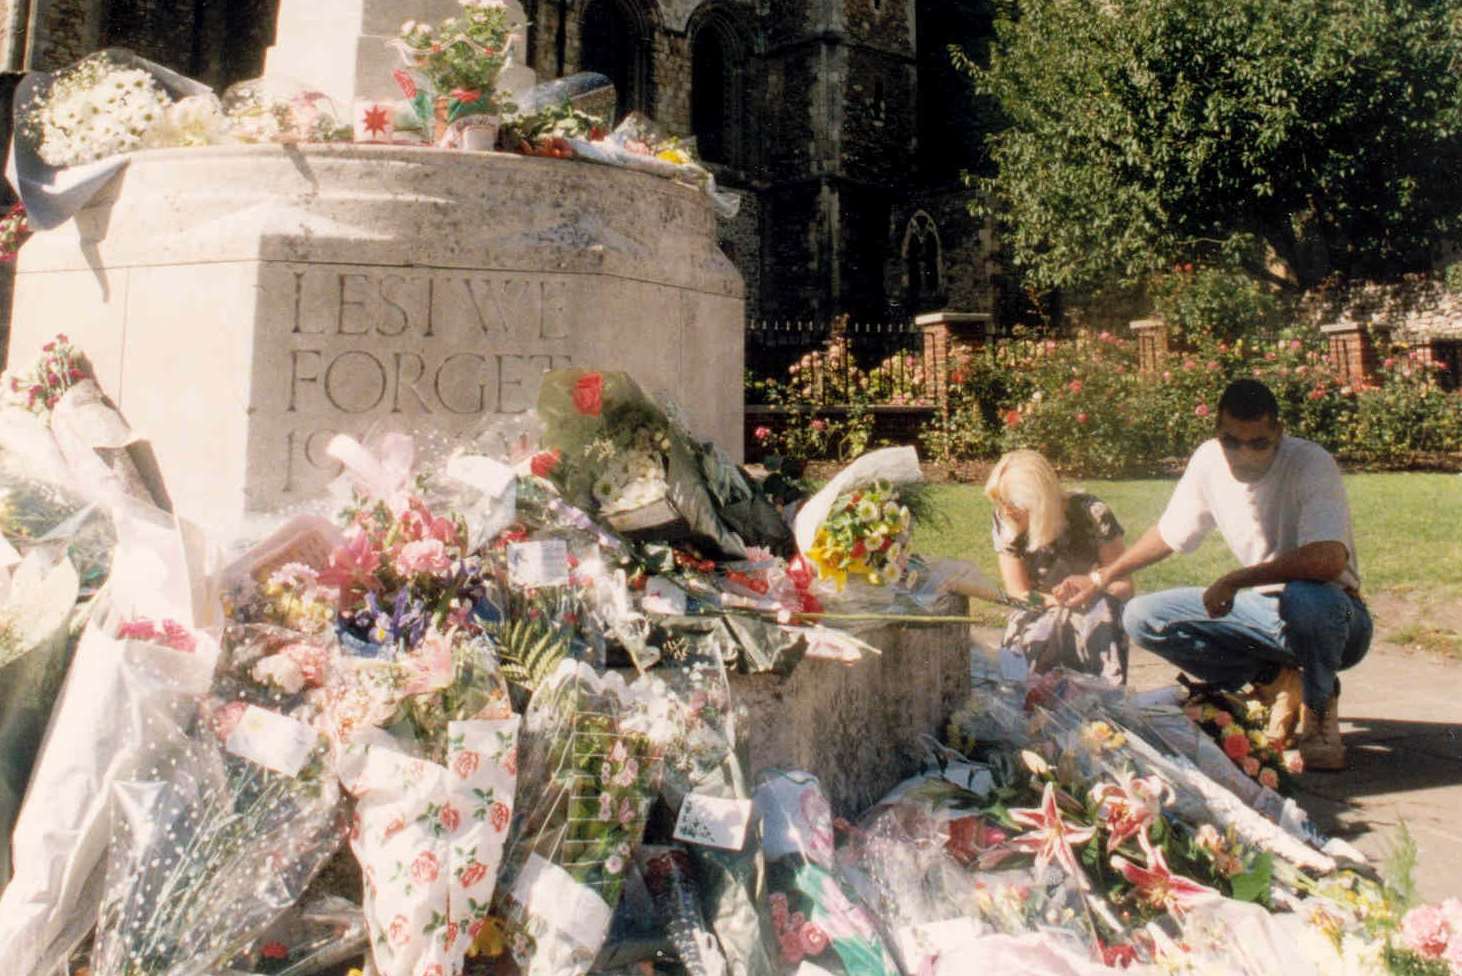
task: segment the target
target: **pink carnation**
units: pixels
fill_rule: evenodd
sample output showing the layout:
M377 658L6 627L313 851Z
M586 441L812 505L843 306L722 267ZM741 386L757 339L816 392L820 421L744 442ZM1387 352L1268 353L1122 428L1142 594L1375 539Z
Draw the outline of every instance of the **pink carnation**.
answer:
M1452 933L1444 911L1439 906L1426 905L1410 910L1402 920L1402 939L1407 948L1426 958L1437 959L1447 950Z
M395 567L401 576L410 576L421 574L441 575L449 571L452 564L441 539L428 538L406 544L395 558Z
M1220 709L1214 718L1214 723L1220 728L1225 728L1231 725L1233 721L1232 714Z

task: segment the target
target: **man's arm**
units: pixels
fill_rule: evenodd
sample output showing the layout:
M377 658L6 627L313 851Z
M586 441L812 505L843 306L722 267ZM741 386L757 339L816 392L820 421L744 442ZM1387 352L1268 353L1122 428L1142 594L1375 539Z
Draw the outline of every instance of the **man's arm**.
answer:
M1166 558L1174 551L1163 539L1156 525L1146 531L1133 546L1125 551L1110 564L1101 568L1101 574L1105 585L1127 578L1137 572ZM1062 605L1073 608L1085 608L1097 594L1097 587L1089 577L1084 575L1072 575L1054 588L1053 594Z
M1308 544L1263 563L1235 570L1223 576L1205 591L1203 600L1210 617L1224 616L1232 609L1233 599L1238 590L1252 587L1306 580L1328 582L1336 579L1347 569L1349 554L1344 543L1333 541L1321 541Z

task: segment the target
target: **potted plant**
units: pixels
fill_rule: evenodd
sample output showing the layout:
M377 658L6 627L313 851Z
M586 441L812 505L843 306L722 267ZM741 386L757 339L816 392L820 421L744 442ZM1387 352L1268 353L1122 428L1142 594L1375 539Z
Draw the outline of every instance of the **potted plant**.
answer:
M396 72L396 78L424 128L437 145L490 150L495 144L500 115L515 109L497 90L497 80L508 59L509 43L514 29L502 0L461 0L463 12L434 26L414 21L404 23L394 44L408 68Z

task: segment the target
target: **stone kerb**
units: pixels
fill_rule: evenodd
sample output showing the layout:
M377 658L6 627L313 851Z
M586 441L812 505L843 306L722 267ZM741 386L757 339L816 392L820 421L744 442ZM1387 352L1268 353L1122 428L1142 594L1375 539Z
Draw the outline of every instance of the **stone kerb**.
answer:
M323 487L337 471L323 452L331 436L394 429L456 438L522 415L532 407L543 371L572 364L629 370L647 389L677 401L694 431L739 456L742 424L743 290L738 273L715 245L715 218L703 193L647 175L570 161L382 146L249 146L139 152L115 182L76 220L28 241L18 268L10 362L25 362L56 332L65 331L81 346L129 421L151 440L179 510L207 521L287 506Z

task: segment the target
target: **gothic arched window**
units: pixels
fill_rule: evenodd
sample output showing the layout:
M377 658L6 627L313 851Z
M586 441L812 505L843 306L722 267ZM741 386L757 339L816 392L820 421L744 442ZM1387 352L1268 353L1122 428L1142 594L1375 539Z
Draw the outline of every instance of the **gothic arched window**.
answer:
M743 33L726 13L713 9L698 18L690 26L692 62L691 118L699 156L705 161L745 168L747 160L743 147L747 144L750 120L747 111L746 83L750 45Z
M929 214L919 210L910 220L903 241L908 307L916 313L942 301L944 288L942 246L937 227Z
M618 94L617 117L621 118L633 110L652 114L650 25L637 3L632 0L590 0L583 17L581 40L581 68L604 74L614 82Z

